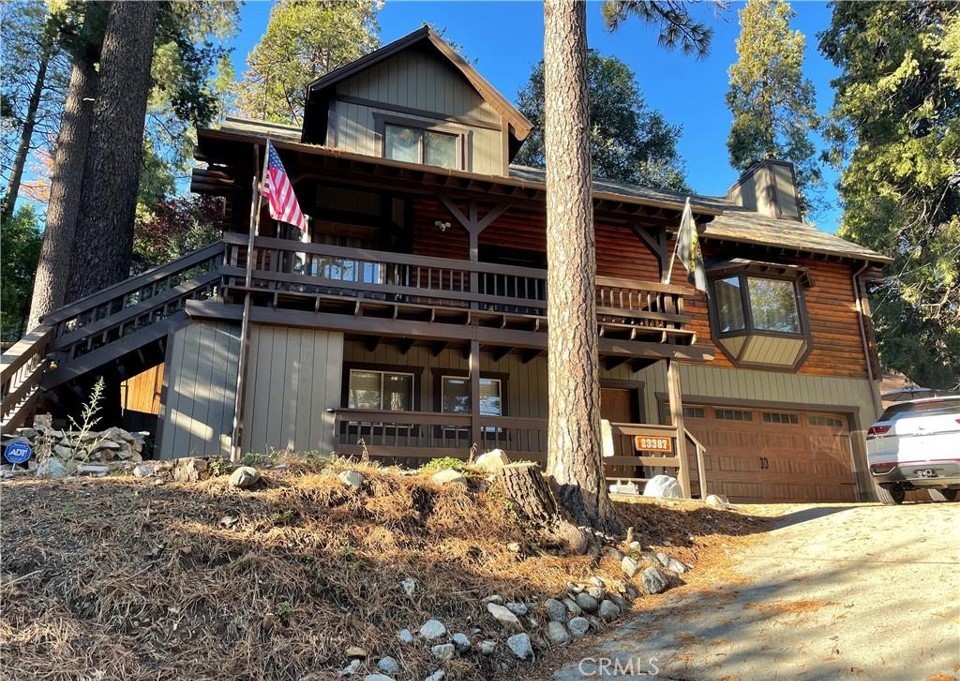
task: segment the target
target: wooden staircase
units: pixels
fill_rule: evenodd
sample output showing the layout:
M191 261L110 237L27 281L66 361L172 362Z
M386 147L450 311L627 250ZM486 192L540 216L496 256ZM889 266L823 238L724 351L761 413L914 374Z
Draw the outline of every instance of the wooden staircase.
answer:
M0 357L0 429L4 434L12 432L29 418L43 393L56 400L56 394L70 383L99 369L108 370L123 380L163 361L163 353L167 335L185 320L184 306L187 300L204 300L218 295L220 284L220 265L223 259L224 244L217 242L179 259L138 275L57 310L43 318L41 324L31 331Z

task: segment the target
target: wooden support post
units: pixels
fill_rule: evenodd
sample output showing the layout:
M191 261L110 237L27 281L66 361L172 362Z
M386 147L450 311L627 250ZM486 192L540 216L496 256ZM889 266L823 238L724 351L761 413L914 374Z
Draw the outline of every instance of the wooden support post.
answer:
M691 498L691 491L685 432L683 417L683 409L679 365L675 360L667 359L667 378L671 423L677 430L676 449L676 455L679 461L678 478L684 497Z
M470 347L469 369L470 381L471 434L471 445L475 444L478 449L478 453L482 445L482 432L480 422L480 345L478 340L470 340Z

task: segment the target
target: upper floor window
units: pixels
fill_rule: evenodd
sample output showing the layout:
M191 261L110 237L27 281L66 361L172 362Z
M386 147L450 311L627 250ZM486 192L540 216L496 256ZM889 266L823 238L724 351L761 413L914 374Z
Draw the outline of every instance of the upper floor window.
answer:
M765 278L742 274L713 281L720 334L741 331L762 331L798 335L802 333L796 284L793 280Z
M461 170L461 135L405 125L387 124L384 127L384 157L395 160Z

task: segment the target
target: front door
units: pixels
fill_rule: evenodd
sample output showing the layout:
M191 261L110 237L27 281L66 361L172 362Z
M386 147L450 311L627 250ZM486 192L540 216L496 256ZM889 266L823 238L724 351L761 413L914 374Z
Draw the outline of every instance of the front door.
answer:
M639 408L636 390L619 388L601 388L601 417L613 423L634 423L638 421ZM605 473L607 478L630 478L643 477L642 467L624 466L607 466ZM633 437L625 435L619 436L614 434L614 452L616 456L628 456L634 454Z

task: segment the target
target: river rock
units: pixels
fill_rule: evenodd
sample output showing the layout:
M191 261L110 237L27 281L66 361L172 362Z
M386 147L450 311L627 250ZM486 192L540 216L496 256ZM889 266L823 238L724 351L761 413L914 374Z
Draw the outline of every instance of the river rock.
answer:
M365 480L364 476L358 471L347 470L339 473L338 478L342 483L353 489L357 490L361 488Z
M403 628L397 632L397 637L401 642L405 644L409 644L413 643L414 639L412 632L407 628Z
M458 485L465 487L468 485L466 477L461 473L454 469L445 469L440 471L439 471L431 476L431 481L437 484L444 485Z
M647 482L643 494L644 497L661 498L682 498L682 491L679 483L676 478L665 475L656 475Z
M580 638L588 633L590 625L588 619L581 617L575 617L569 621L568 626L570 634L575 638Z
M505 607L494 603L487 603L487 611L505 627L518 629L522 628L519 620L515 614Z
M571 640L570 634L567 631L563 624L557 621L549 621L547 629L547 638L555 645L567 645Z
M450 643L440 644L432 646L431 651L432 656L438 660L445 661L450 659L454 656L456 648L454 644Z
M611 622L615 620L620 616L621 612L620 608L615 603L610 600L605 600L601 602L599 609L599 614L600 618L607 622Z
M481 641L478 645L479 650L482 655L491 655L495 652L496 648L496 641L487 639Z
M36 470L37 477L52 479L64 478L69 474L66 468L56 457L48 457Z
M679 574L685 573L688 569L688 568L685 564L663 552L657 552L656 557L659 563L665 568Z
M479 456L475 462L476 466L491 474L497 474L502 468L510 463L510 459L502 449L494 449Z
M524 603L514 602L509 602L504 605L509 611L518 616L526 615L528 612L528 607Z
M641 572L641 582L649 594L658 594L666 591L669 585L667 577L663 574L661 570L656 567L650 567Z
M386 656L377 662L377 666L379 670L387 674L397 674L400 670L400 666L396 659L390 656Z
M533 655L533 650L530 638L527 633L520 633L512 636L507 639L507 646L517 658L524 660Z
M576 602L572 599L568 597L563 600L563 604L564 604L567 610L571 615L578 616L582 614L582 610Z
M452 636L452 641L458 652L462 654L468 652L472 646L468 637L463 633L457 633Z
M236 469L231 475L229 479L229 485L234 488L243 489L249 489L253 487L259 482L261 477L258 469L248 466L243 466Z
M565 623L567 619L567 609L563 602L552 598L545 600L545 607L549 620L558 622Z
M576 595L576 603L584 612L593 613L597 611L599 606L596 599L591 595L585 592Z
M639 571L639 565L634 559L626 555L621 561L621 568L626 576L631 578Z
M422 637L428 640L434 640L445 636L447 632L446 628L443 623L435 619L430 619L421 627L419 632Z

